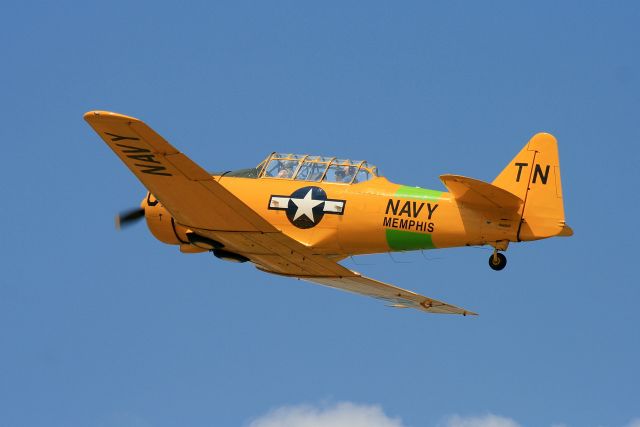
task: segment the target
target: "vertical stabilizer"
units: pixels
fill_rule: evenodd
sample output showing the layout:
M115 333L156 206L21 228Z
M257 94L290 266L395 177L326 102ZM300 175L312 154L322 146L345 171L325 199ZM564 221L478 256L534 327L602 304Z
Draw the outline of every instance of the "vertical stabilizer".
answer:
M518 231L518 240L534 240L559 235L565 230L565 223L557 141L553 135L545 133L537 133L496 178L492 184L511 192L525 201L521 209L521 221Z

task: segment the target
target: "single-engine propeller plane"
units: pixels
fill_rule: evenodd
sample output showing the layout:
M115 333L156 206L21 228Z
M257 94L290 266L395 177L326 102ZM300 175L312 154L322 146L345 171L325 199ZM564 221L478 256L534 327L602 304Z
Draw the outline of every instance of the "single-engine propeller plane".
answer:
M160 241L178 246L183 253L211 252L218 258L239 262L251 262L261 271L300 279L384 300L394 307L413 308L432 313L472 315L476 313L366 277L339 264L340 260L354 255L490 244L494 249L488 263L493 270L502 270L506 264L504 252L510 243L573 235L572 229L565 223L557 142L551 134L539 133L530 140L492 183L450 174L439 176L449 192L395 184L380 175L377 168L367 162L320 156L272 153L256 167L223 173L209 173L175 148L139 119L111 112L90 111L83 117L149 191L139 208L117 217L118 225L124 225L144 217L152 234Z

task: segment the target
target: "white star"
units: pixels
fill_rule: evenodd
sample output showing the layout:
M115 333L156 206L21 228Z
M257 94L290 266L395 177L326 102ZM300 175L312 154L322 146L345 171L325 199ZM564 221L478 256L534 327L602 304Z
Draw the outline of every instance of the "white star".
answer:
M313 223L315 220L313 214L313 208L322 203L322 200L316 200L312 199L312 189L310 189L303 199L297 199L291 198L291 200L298 208L296 213L293 219L294 221L303 215L310 219Z

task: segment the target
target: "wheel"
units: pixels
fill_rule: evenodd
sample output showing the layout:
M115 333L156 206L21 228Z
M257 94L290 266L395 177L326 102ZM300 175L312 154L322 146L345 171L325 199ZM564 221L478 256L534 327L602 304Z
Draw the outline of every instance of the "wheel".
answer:
M490 256L489 261L489 266L494 270L498 271L504 269L507 263L507 258L503 254L498 252L493 255Z

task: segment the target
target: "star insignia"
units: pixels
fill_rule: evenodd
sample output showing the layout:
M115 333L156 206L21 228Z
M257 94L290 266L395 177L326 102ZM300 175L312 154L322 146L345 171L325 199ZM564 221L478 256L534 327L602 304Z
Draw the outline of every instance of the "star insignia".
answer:
M343 215L346 200L340 200L328 199L326 193L322 188L315 186L310 186L301 188L295 191L289 196L271 195L268 209L273 210L281 210L285 211L290 222L295 226L299 228L311 228L317 225L322 219L325 214Z

